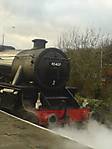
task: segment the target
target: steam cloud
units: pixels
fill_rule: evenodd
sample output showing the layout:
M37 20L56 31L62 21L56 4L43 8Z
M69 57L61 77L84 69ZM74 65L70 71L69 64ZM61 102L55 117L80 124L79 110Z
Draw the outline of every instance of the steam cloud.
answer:
M76 141L80 143L91 147L95 149L112 149L112 129L107 128L106 126L102 125L95 121L91 120L87 125L88 126L84 129L77 129L76 127L72 126L66 126L63 128L55 128L54 131L55 131L62 135L65 135L72 138Z

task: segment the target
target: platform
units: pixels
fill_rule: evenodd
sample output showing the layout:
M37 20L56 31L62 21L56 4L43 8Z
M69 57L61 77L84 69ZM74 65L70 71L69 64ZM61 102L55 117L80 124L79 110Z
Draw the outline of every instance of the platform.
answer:
M31 123L15 117L8 114L2 111L0 111L0 149L93 149L82 145L75 141L67 137L64 137L59 135L52 131L36 125Z

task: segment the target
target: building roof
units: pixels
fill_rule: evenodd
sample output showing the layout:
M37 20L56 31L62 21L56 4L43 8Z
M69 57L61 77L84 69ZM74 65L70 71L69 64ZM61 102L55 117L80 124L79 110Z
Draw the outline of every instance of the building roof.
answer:
M0 51L9 50L15 50L15 47L12 46L0 45Z

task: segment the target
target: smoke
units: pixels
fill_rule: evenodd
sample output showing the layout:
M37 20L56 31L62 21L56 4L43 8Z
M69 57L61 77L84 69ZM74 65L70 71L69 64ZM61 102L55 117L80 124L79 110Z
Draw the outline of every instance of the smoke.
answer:
M112 147L112 129L107 128L105 125L102 125L95 121L91 120L87 125L86 128L79 129L73 126L66 126L62 128L58 128L52 129L62 135L65 135L72 138L76 141L80 143L94 148L95 149L111 149Z

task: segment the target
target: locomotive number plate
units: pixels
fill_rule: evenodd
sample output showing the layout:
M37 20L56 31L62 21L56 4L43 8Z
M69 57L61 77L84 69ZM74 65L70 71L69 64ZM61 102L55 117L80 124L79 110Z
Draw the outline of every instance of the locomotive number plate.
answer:
M59 62L51 62L51 65L54 66L60 67L62 64Z

